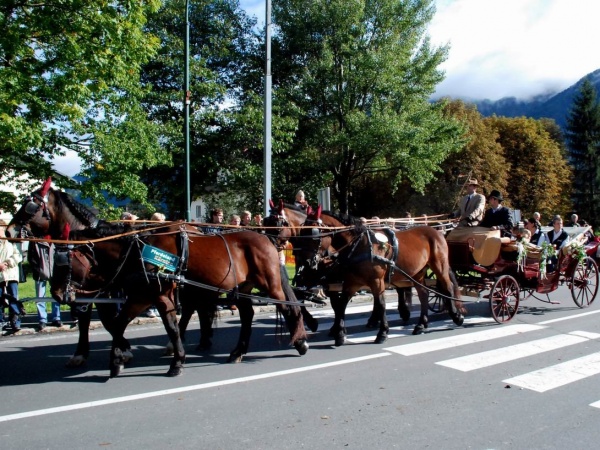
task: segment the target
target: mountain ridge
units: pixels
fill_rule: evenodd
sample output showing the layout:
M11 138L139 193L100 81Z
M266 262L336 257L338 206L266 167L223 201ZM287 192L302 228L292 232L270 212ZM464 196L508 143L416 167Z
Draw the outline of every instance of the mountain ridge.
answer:
M561 128L565 130L567 117L572 106L573 99L579 91L581 85L585 79L590 79L597 92L600 92L600 69L598 69L584 76L574 84L563 91L553 94L540 94L535 96L529 100L524 100L513 97L506 97L496 101L486 100L471 100L470 103L474 103L477 107L480 113L485 117L493 115L509 117L517 117L524 116L536 119L545 118L549 118L554 119Z

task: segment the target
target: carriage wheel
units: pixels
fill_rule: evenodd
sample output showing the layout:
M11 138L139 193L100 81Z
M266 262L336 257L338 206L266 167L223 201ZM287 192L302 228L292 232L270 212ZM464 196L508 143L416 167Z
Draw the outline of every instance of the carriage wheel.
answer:
M599 272L597 263L591 257L586 257L576 266L570 280L570 286L572 297L576 305L582 308L590 305L595 299L598 290Z
M435 274L429 271L428 271L425 277L425 286L432 290L427 290L428 296L428 306L429 310L435 313L439 313L445 310L444 298L435 290L432 289L437 289L437 279Z
M491 312L493 317L496 322L501 323L507 322L511 320L517 312L519 304L519 287L517 281L511 275L501 275L495 282L491 289L489 299Z

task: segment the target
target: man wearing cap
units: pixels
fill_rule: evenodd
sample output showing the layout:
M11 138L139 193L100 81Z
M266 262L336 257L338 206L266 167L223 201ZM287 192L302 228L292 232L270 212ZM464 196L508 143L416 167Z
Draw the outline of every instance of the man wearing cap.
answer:
M478 226L483 217L486 203L484 195L477 193L478 183L477 179L469 179L467 187L467 195L461 198L459 205L459 210L456 211L454 215L460 217L458 226L464 227L465 226Z
M480 222L479 226L491 228L493 230L502 230L504 234L510 235L514 225L513 218L511 212L508 208L501 205L503 198L501 193L497 190L492 190L489 196L490 209L486 211L482 221Z

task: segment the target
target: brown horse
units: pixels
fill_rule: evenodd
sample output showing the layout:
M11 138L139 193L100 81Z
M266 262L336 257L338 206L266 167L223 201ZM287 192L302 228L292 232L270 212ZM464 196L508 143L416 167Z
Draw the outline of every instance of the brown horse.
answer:
M421 302L421 317L412 334L420 334L427 326L427 291L423 284L428 267L436 276L450 316L456 325L462 325L463 320L459 288L450 269L447 244L442 235L431 227L417 227L402 231L394 231L393 235L398 241L398 252L394 258L393 246L386 242L388 238L366 227L350 216L328 216L329 226L325 224L319 207L315 215L307 218L305 225L312 224L312 228L303 228L301 235L309 238L302 240L304 251L311 256L304 260L299 276L306 285L322 284L326 285L341 284L341 293L331 293L335 318L333 330L336 345L343 345L346 339L345 312L347 304L356 291L365 285L369 287L374 297L374 313L380 325L375 344L387 341L389 328L386 315L384 293L386 285L400 286L409 280L414 282ZM331 231L331 226L339 229ZM313 233L316 228L320 234Z
M269 298L279 301L277 305L290 330L292 343L301 355L306 353L308 345L300 311L297 306L285 305L286 295L292 300L296 300L288 285L285 293L282 281L286 276L279 264L276 250L265 236L249 231L239 231L218 235L204 235L191 226L183 224L170 226L155 233L140 237L121 238L117 236L128 229L119 224L104 224L96 228L71 233L71 239L79 241L94 240L112 235L116 238L94 243L93 247L79 246L78 250L92 263L91 276L76 280L73 274L85 271L71 269L55 270L52 282L52 293L55 298L63 298L73 282L84 288L90 288L88 282L102 280L105 284L110 281L126 292L128 299L123 306L114 326L113 350L111 356L111 376L118 375L123 365L120 359L120 339L128 323L140 313L155 303L160 313L174 348L174 359L168 375L179 375L185 357L179 335L173 299L174 280L179 278L161 274L156 266L140 263L140 248L147 244L173 255L182 254L180 236L184 233L190 237L188 244L187 263L183 282L202 287L216 297L223 292L233 291L241 296L234 300L238 308L242 324L239 341L229 356L229 362L240 362L248 350L252 321L254 314L251 299L245 297L255 287L267 292ZM72 266L78 265L78 259L71 258Z
M281 200L277 206L270 200L270 207L271 205L270 215L262 221L266 228L266 233L272 236L280 246L284 246L287 241L292 242L296 265L296 274L302 262L306 257L302 243L305 238L299 238L301 230L307 219L306 211L292 205L284 204ZM398 298L398 312L402 320L407 323L411 316L410 306L412 302L412 288L408 287L396 287ZM328 211L322 211L320 218L325 226L335 227L338 222L336 218ZM378 314L374 308L366 326L369 328L375 328L379 325Z
M7 234L12 237L20 237L22 228L31 237L51 239L60 239L66 224L74 231L96 226L99 222L94 213L65 193L51 188L51 181L49 177L40 189L36 190L30 196L26 197L21 207L13 217L7 229ZM92 314L93 298L90 298L90 304L81 304L77 306L72 306L72 312L78 320L79 339L75 352L66 363L67 367L77 367L85 364L90 353L89 330ZM98 315L105 329L110 333L112 329L112 323L118 312L117 304L113 303L95 303ZM133 356L129 350L125 350L125 357L129 359Z

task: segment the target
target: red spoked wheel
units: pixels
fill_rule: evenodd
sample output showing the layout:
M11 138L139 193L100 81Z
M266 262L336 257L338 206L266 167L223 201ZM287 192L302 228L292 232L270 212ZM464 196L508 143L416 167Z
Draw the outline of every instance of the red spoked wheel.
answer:
M519 296L520 290L517 281L511 275L503 275L498 277L491 289L489 299L491 312L495 321L499 323L504 323L510 321L517 312L519 304Z
M578 263L574 270L569 283L572 297L576 305L582 308L591 305L597 295L599 279L598 265L591 257L586 257Z

